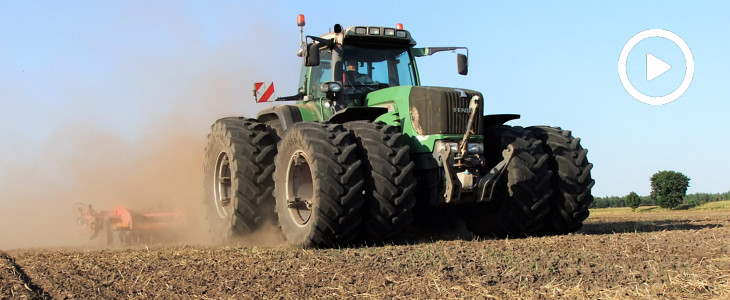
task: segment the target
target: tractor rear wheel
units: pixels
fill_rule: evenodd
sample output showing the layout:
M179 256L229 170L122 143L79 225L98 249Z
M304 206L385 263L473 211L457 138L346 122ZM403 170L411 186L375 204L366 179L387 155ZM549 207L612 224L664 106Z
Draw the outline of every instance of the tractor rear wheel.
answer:
M574 138L569 130L563 130L558 127L537 126L528 128L537 135L539 139L543 141L543 149L549 156L548 164L553 173L552 186L554 192L550 200L551 211L545 221L544 234L562 234L575 232L582 227L582 223L589 215L589 207L593 200L591 192L594 182L590 173L593 165L589 163L586 157L588 150L583 148L580 144L580 138Z
M212 126L208 139L204 169L204 181L206 216L209 231L217 242L224 242L233 237L251 233L274 218L273 180L274 160L276 153L275 135L263 124L255 120L241 117L230 117L217 120Z
M341 125L311 122L301 122L293 125L282 134L278 155L275 160L276 169L274 174L275 186L276 209L280 226L285 238L290 244L300 247L328 247L347 244L357 236L361 221L360 210L363 204L363 191L364 183L361 167L362 163L357 156L357 146L354 136Z
M542 142L535 138L530 131L520 127L502 126L487 126L485 130L485 155L487 159L487 165L492 166L502 160L501 151L511 144L514 148L514 155L501 178L496 184L495 197L490 202L467 206L463 215L468 227L474 234L482 236L517 237L534 234L543 227L545 217L549 211L549 205L548 200L553 192L550 185L551 172L548 168L547 162L548 156L542 149Z
M410 148L403 134L398 132L396 127L387 125L383 123L374 123L366 121L355 121L344 124L354 134L358 145L358 157L363 163L363 168L365 183L365 200L363 212L364 238L368 241L401 241L405 239L404 231L413 221L413 209L416 200L414 196L416 181L412 173L415 165L409 155Z

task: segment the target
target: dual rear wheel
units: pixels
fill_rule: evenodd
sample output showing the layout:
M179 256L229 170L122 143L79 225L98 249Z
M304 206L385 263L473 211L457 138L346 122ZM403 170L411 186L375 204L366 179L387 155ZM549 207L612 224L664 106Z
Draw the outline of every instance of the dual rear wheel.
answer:
M258 229L268 220L276 219L287 242L298 247L328 247L356 242L399 240L413 219L411 210L414 204L415 179L412 174L414 165L408 155L409 149L403 136L393 127L381 123L353 122L344 125L312 122L296 123L284 132L251 119L229 118L217 121L213 126L206 155L206 201L210 231L221 240L250 233Z

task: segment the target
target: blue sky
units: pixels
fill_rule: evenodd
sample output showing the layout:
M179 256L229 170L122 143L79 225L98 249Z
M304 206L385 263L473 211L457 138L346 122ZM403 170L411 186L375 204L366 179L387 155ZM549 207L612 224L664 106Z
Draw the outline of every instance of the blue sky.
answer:
M618 1L598 3L583 1L523 1L417 2L395 1L344 2L206 1L76 1L64 2L30 1L2 1L0 7L0 134L5 139L0 147L0 181L12 178L21 160L31 169L44 169L49 141L57 141L58 151L90 151L94 149L68 149L59 134L65 128L90 128L114 135L134 145L154 130L182 130L203 138L216 118L228 115L253 115L264 106L254 104L251 92L253 81L274 81L280 96L295 93L299 69L297 13L307 16L306 34L320 35L336 24L393 26L401 22L421 46L468 46L470 57L470 75L457 76L454 55L443 53L418 60L423 84L469 88L484 92L488 113L519 113L523 117L512 125L553 125L573 130L590 151L596 196L625 195L632 191L647 196L650 176L660 170L677 170L692 178L690 192L725 192L730 190L726 174L730 167L730 128L730 83L728 52L730 46L728 2ZM689 44L695 58L695 77L688 91L676 101L662 106L648 106L630 97L620 84L616 64L623 45L635 34L651 28L667 29L679 35ZM629 75L642 92L671 93L683 76L684 59L676 48L660 38L640 43L629 56ZM646 51L674 66L666 75L646 84L642 67ZM180 119L187 127L161 127L157 119Z

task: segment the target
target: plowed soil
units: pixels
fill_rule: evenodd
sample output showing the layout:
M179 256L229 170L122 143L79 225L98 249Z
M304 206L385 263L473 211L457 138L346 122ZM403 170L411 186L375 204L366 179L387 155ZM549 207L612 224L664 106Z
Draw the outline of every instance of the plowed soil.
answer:
M573 235L516 239L430 241L411 245L395 245L340 249L297 249L243 246L207 247L172 245L149 248L143 245L122 249L29 249L0 252L0 297L5 298L102 298L106 299L119 298L270 298L283 299L356 297L361 298L405 298L410 299L443 298L623 298L701 298L730 299L730 212L685 211L665 213L594 213L581 231Z

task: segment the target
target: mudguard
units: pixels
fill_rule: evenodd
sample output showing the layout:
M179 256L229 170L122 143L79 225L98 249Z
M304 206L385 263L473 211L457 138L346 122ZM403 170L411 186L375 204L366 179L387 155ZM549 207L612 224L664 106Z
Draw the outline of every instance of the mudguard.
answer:
M484 115L483 118L483 124L486 126L493 126L502 125L507 122L511 120L519 119L521 115L517 114L494 114L490 115Z
M265 123L270 120L279 119L281 123L283 130L286 130L295 123L303 121L300 108L294 105L278 105L263 110L258 113L257 118L259 122Z

